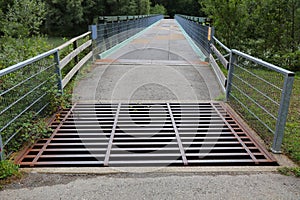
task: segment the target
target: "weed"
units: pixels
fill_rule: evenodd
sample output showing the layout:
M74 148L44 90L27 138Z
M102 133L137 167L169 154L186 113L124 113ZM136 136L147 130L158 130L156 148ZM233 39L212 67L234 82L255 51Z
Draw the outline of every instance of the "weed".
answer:
M298 177L300 177L300 167L280 167L282 168L278 168L278 172L284 175L288 176L292 175Z
M20 166L16 165L9 160L2 160L4 161L0 161L0 179L6 179L6 178L11 176L16 175L20 172L18 172L19 167Z
M221 93L223 94L221 94L214 99L217 101L224 101L226 99L225 94Z

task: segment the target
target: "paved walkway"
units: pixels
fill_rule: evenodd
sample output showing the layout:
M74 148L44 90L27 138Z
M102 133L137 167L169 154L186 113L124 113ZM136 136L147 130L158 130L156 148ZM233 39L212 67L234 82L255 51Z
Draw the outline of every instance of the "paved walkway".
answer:
M115 101L119 102L130 101L175 101L186 102L206 100L212 100L219 96L221 92L215 76L212 70L207 63L201 61L200 57L195 53L179 28L175 20L165 19L146 31L140 36L102 60L98 60L90 73L86 74L86 77L80 81L74 91L74 101Z
M202 199L215 199L217 200L224 199L228 200L233 199L240 200L252 199L271 200L275 199L290 200L300 200L300 179L271 173L261 174L209 174L159 174L147 173L145 174L134 174L97 176L91 177L63 175L31 175L29 182L32 182L31 186L27 186L21 189L8 189L0 192L0 200L27 199L52 200L64 199L81 200L85 199L89 200L94 199L124 200L145 199L185 199L193 199L197 200ZM12 186L15 187L22 187L22 183Z

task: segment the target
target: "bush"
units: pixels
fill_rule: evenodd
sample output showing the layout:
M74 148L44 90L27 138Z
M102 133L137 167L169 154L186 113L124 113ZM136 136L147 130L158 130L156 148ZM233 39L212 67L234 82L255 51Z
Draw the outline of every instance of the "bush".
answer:
M26 0L18 1L20 0L15 0L8 4L7 12L3 13L5 14L2 20L0 31L4 33L4 35L13 37L17 38L22 37L27 37L33 35L39 34L39 28L42 24L46 14L45 3L39 0Z
M4 179L13 175L16 175L18 172L19 166L15 164L8 160L3 160L5 161L0 161L0 179Z
M3 36L0 40L0 70L20 62L33 57L39 54L49 50L51 49L51 46L47 43L47 39L45 37L41 36L37 36L26 38L15 38L8 36Z

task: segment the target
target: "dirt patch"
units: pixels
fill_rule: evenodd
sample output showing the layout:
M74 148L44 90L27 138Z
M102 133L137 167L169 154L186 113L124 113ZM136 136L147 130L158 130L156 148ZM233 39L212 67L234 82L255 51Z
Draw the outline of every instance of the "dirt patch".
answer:
M95 177L97 175L92 175L72 174L49 174L29 173L22 173L22 175L16 177L12 177L6 180L1 180L0 183L0 190L12 189L31 188L45 186L50 186L60 184L65 184L69 183L78 179L86 179Z

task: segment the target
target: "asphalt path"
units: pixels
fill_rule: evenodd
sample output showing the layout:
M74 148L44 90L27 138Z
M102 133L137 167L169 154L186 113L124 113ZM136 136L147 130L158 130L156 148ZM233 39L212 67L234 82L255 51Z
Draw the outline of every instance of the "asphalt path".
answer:
M300 200L300 179L298 178L285 176L274 173L266 173L218 174L205 174L183 173L178 174L142 173L138 174L123 174L85 177L85 176L58 175L42 174L30 175L27 179L27 183L25 182L13 185L11 187L0 192L0 200L27 199L51 200L66 199L74 200L93 199L125 200L144 199L214 199L234 199L238 200L249 199L257 199L268 200L275 199ZM20 189L11 189L18 187Z

